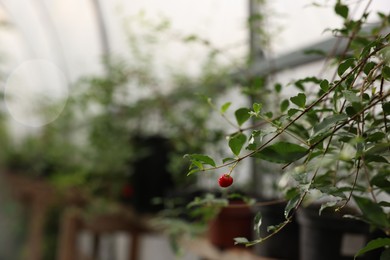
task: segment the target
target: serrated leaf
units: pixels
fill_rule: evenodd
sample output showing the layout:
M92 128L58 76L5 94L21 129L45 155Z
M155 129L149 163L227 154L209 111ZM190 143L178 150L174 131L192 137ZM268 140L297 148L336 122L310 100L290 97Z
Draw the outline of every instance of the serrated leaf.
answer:
M308 153L308 149L296 144L287 142L279 142L266 147L253 155L256 159L257 158L277 163L290 163L300 159Z
M242 134L243 133L239 133L237 134L236 134L230 138L228 143L231 150L234 154L238 156L239 155L241 150L243 146L246 142L247 138L246 135Z
M235 117L238 124L240 126L246 122L250 117L250 110L247 108L241 108L235 111Z
M345 60L341 63L340 64L338 68L338 74L340 77L345 73L348 68L352 67L355 61L355 59L354 58L350 58Z
M361 249L355 254L355 258L364 254L370 251L380 248L388 246L390 246L390 238L379 238L369 241L367 245Z
M346 19L348 16L349 10L348 6L344 5L340 3L337 3L335 6L335 10L336 14L337 14L343 18Z
M231 102L227 102L221 106L220 111L221 114L224 114L228 109L231 105Z
M290 98L290 101L296 105L301 108L304 108L306 104L306 95L303 93L299 93L298 95Z

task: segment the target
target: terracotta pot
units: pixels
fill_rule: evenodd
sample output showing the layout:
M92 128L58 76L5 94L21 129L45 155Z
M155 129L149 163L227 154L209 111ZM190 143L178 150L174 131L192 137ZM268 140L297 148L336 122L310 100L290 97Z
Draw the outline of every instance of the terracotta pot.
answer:
M215 246L221 249L226 249L234 247L242 247L240 246L234 245L234 238L239 237L245 237L249 239L249 240L253 238L253 222L254 214L250 207L242 202L231 202L229 206L223 208L219 213L216 218L209 222L208 236L211 243Z

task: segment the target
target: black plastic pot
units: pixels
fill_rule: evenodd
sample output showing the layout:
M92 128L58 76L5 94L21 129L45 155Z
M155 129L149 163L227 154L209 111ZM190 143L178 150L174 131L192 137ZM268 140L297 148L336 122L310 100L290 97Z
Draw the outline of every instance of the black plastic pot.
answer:
M153 203L153 199L158 198L163 198L174 188L174 184L172 174L169 170L169 154L172 150L170 140L158 135L153 136L137 136L132 139L132 144L137 152L138 152L137 157L128 167L133 170L128 182L124 184L122 197L122 201L126 204L131 204L139 213L155 213L163 209L163 205Z
M300 228L300 248L301 260L354 260L354 254L368 242L369 236L369 226L364 222L348 218L343 218L344 212L337 213L333 210L324 210L320 216L318 211L319 207L310 207L306 208L302 208L298 211L297 218ZM364 256L356 259L373 260L376 258Z
M256 251L258 255L266 257L278 259L295 260L299 260L299 227L294 218L294 220L290 223L283 229L272 237L257 245ZM260 230L260 236L263 237L267 236L270 232L267 232L267 227L277 225L281 223L285 220L284 215L285 203L279 203L277 204L267 205L261 206L257 209L261 212L262 218L262 224Z

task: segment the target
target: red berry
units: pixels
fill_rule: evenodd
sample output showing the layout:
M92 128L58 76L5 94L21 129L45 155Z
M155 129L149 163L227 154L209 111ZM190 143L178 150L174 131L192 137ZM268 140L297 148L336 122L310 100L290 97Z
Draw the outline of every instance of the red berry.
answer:
M220 187L229 187L233 182L233 178L228 174L224 174L219 177L218 182Z
M122 190L122 196L125 198L131 198L134 192L134 190L132 186L128 184L124 186Z

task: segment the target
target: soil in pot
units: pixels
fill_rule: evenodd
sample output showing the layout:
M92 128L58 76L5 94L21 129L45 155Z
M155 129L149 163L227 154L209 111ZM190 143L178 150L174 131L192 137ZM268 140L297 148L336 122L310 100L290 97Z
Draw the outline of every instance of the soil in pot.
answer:
M233 201L226 207L222 208L218 215L214 219L210 221L209 226L208 235L211 243L215 246L222 250L231 248L236 247L243 247L245 246L234 245L234 238L239 237L245 237L249 239L249 240L253 239L253 222L254 214L252 209L247 205L243 202L239 201Z
M346 212L335 212L334 209L325 209L320 216L319 213L319 206L312 206L305 208L301 208L298 212L297 217L300 228L300 252L302 260L331 260L354 260L354 254L368 242L369 232L369 226L364 222L348 218L343 218L343 214L349 214ZM373 258L365 256L357 258L358 259L370 260Z
M264 241L256 246L256 253L261 256L273 258L278 259L299 260L299 227L294 217L293 221L276 234L270 238ZM281 203L275 203L269 204L265 203L261 203L257 210L260 211L262 218L262 223L260 229L260 237L265 237L270 234L267 230L268 227L277 225L285 221L284 212L286 204L285 202Z

